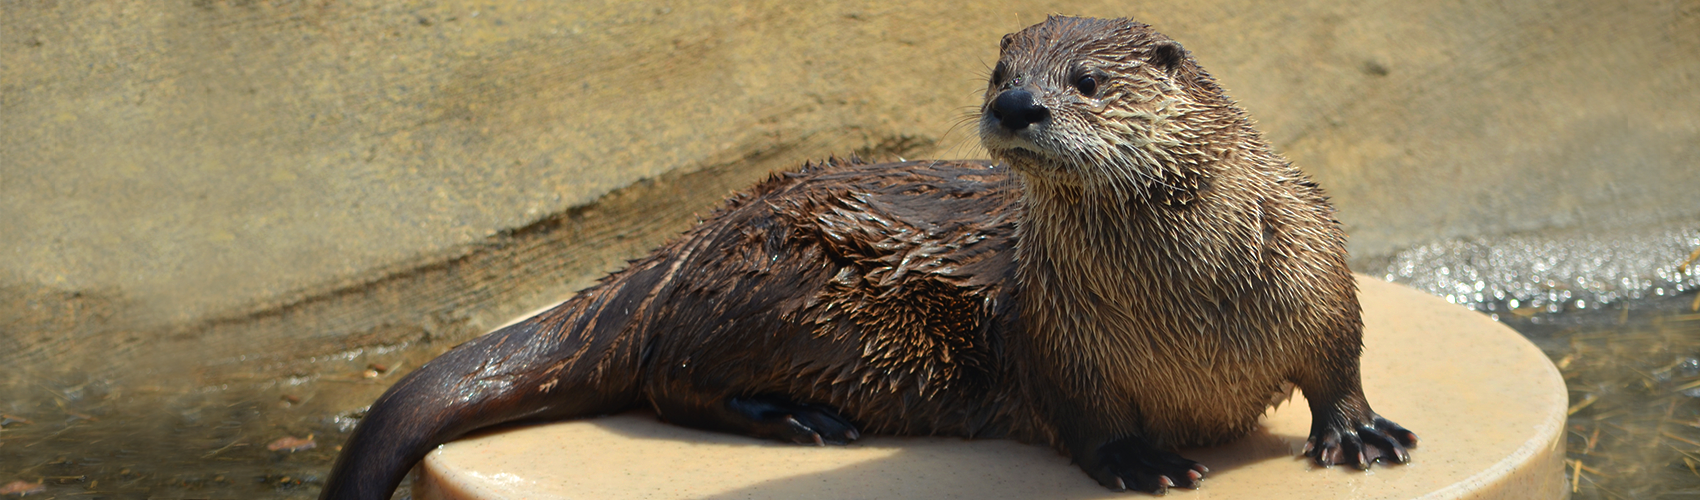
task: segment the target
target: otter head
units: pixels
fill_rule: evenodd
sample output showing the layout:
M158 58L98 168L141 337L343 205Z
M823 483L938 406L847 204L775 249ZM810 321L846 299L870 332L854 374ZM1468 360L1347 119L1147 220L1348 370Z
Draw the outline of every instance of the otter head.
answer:
M1103 193L1124 199L1141 197L1169 204L1184 204L1196 197L1208 164L1227 152L1210 144L1231 142L1218 136L1227 128L1240 129L1240 113L1178 43L1140 23L1129 20L1055 17L1002 38L1000 57L990 77L979 126L982 141L992 156L1022 173L1030 184L1078 193Z

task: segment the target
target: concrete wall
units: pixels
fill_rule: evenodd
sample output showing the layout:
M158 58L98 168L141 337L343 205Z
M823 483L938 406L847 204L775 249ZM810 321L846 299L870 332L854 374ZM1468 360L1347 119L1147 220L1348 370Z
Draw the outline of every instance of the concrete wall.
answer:
M100 358L241 365L260 358L276 365L357 345L464 339L513 315L558 299L683 228L733 189L808 159L855 152L874 157L979 157L969 127L999 37L1055 13L1135 17L1182 41L1257 119L1270 140L1333 193L1360 262L1440 238L1644 224L1700 215L1700 29L1700 2L1409 1L939 2L908 5L861 2L470 1L404 2L274 1L52 2L0 0L0 333L0 361L27 362Z

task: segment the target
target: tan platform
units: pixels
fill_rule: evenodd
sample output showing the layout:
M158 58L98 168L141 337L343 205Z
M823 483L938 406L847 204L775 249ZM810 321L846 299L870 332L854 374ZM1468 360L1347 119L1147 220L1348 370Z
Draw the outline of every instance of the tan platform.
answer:
M1409 466L1377 467L1367 473L1348 468L1322 469L1296 457L1308 433L1309 411L1301 396L1266 415L1261 430L1232 445L1183 452L1213 469L1200 490L1172 490L1171 497L1229 499L1543 499L1568 497L1563 480L1563 433L1567 396L1560 374L1537 348L1511 330L1481 315L1403 287L1360 276L1366 330L1363 378L1371 403L1382 414L1417 432L1422 440ZM1140 498L1106 491L1051 449L999 440L869 437L847 447L807 447L690 430L657 422L651 414L634 414L529 427L458 441L431 453L421 466L413 498L442 499L997 498Z

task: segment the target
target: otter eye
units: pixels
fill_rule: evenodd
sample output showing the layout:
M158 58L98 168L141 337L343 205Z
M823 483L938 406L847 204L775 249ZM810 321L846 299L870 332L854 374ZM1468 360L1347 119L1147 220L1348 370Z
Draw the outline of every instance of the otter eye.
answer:
M1001 85L1008 76L1008 69L1006 63L1000 61L994 68L990 78L992 85Z
M1098 83L1095 77L1090 74L1079 77L1075 82L1075 86L1082 95L1089 97L1095 96L1097 89Z

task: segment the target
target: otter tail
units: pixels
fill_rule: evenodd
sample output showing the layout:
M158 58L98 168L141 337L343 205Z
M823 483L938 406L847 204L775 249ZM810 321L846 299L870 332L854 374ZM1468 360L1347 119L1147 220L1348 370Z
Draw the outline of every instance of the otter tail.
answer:
M461 344L400 380L374 403L345 444L321 492L321 500L387 500L409 470L435 446L478 429L514 421L575 418L618 412L638 401L642 356L649 337L645 325L652 312L651 306L671 270L663 258L638 262L560 305L534 317Z

